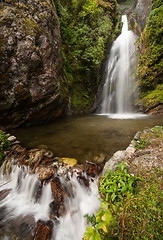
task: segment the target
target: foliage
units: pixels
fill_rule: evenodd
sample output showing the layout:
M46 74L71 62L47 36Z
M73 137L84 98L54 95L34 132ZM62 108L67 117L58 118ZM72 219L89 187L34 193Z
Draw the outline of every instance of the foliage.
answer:
M68 81L68 86L71 98L71 107L75 110L79 111L84 109L86 111L89 109L94 100L95 95L99 81L99 71L101 63L104 57L104 54L108 44L112 42L112 38L117 20L116 19L117 10L116 7L116 0L109 0L109 5L104 7L105 2L96 0L71 0L67 1L61 0L57 0L55 3L60 21L61 27L62 49L62 53L64 61L64 65L65 73L67 77Z
M162 239L162 233L163 221L162 223L163 215L163 203L162 198L163 200L162 177L163 171L158 169L153 169L152 172L145 172L142 176L144 180L142 184L141 181L138 186L138 192L134 201L131 201L126 210L125 225L126 225L124 235L124 239L129 239L131 238L136 240L145 239L143 240L152 239Z
M136 141L136 149L143 149L151 145L157 145L158 141L159 140L163 140L163 127L161 126L157 126L153 128L145 131L141 134L140 139Z
M147 141L143 139L139 139L141 140L137 140L135 145L136 149L144 149L147 145Z
M163 6L160 0L156 0L154 1L153 2L153 9L150 14L148 20L147 24L141 36L140 43L141 47L139 59L138 64L138 76L140 80L140 85L142 96L147 95L149 91L154 91L157 85L162 83L163 65L162 59L163 55L163 37L162 39L163 31L163 17L162 19ZM157 98L157 104L161 103L159 98ZM158 91L157 90L158 95L161 94L162 89L158 94L159 89L157 89ZM145 109L149 107L145 106ZM154 106L155 108L155 103Z
M142 180L141 178L137 178L128 174L124 163L121 163L123 164L117 166L118 170L117 171L113 173L112 171L107 172L100 182L100 190L101 196L100 200L102 201L101 205L98 211L97 212L96 217L94 216L85 215L87 218L88 224L89 222L93 225L87 228L85 233L84 236L84 240L97 239L97 240L106 239L112 239L110 233L111 235L111 230L113 225L115 228L113 229L117 231L117 226L115 227L117 224L115 216L115 213L121 212L125 203L133 196L134 190L135 185L137 180Z
M143 101L144 109L145 110L147 111L153 108L159 106L157 105L163 104L163 84L158 84L160 85L157 85L155 89L153 91L149 91L141 101Z
M153 0L153 4L152 9L158 8L159 7L163 4L163 0Z
M84 235L84 240L98 240L105 239L102 237L106 235L104 234L108 232L107 228L110 224L112 217L109 207L107 203L103 202L100 207L98 211L97 210L96 218L93 214L93 216L86 215L83 217L87 217L88 224L89 222L94 226L91 226L87 227L86 231Z
M138 178L130 176L126 171L123 163L114 175L114 177L107 173L103 178L100 183L100 189L102 188L103 195L103 201L97 213L96 217L91 218L87 216L87 220L91 219L90 223L93 225L87 228L83 238L85 240L89 240L94 239L98 240L129 239L138 239L142 240L153 239L162 239L162 228L163 224L162 220L163 210L163 205L162 176L163 170L153 169L149 172L142 172ZM127 176L133 182L137 183L136 185L127 181L126 185L128 185L128 191L127 188L124 195L121 190L118 190L121 183L114 178L117 174L117 178L119 178L119 173L123 173L123 176ZM117 195L121 196L117 198L110 198L106 202L106 195L103 189L105 188L107 193L110 188L110 184L109 183L111 177L111 187L114 180L117 182L115 186ZM156 136L160 137L162 134L162 127L156 127L152 129L150 136ZM108 186L103 187L103 181L104 179L108 182ZM114 190L111 190L110 195L113 194ZM142 181L136 181L138 180L144 180ZM106 218L104 216L106 213ZM129 195L126 193L129 192ZM106 223L104 220L106 219ZM102 181L102 187L101 186Z
M105 174L105 176L101 179L100 184L100 192L102 196L101 200L104 200L104 202L109 202L111 203L116 202L116 204L124 200L125 199L130 199L134 192L134 188L137 180L141 180L139 178L135 178L135 177L128 174L124 163L121 163L123 164L116 166L120 168L115 172L114 172L111 170Z
M2 165L5 155L4 151L9 149L11 145L9 141L8 141L6 136L3 132L3 131L0 130L0 167Z

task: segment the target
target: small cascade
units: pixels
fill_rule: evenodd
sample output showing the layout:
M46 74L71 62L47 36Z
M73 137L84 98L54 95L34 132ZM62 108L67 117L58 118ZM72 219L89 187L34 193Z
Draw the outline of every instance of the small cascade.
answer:
M80 175L80 180L85 179L86 183L79 181L79 177L77 173L59 176L60 168L58 171L50 181L40 182L38 174L31 174L28 168L23 166L19 167L17 166L13 166L11 173L3 175L2 172L2 166L0 174L0 210L1 214L0 221L0 239L10 239L13 231L19 239L28 239L35 234L34 233L39 221L44 221L45 223L52 222L52 240L81 240L85 231L87 226L87 222L83 215L88 214L95 214L97 211L100 205L98 190L98 185L96 179L90 180L84 172L82 176ZM63 207L58 206L57 198L62 195L61 199L64 198ZM54 190L52 186L52 181L55 185L54 179L56 179L58 188ZM55 215L55 209L57 208L61 210L60 216ZM53 196L55 195L54 191L59 191L59 195Z
M101 114L107 115L112 114L127 114L133 112L133 107L135 99L135 93L136 85L135 87L136 59L135 46L136 38L133 32L128 30L127 16L123 14L122 19L123 26L121 34L114 42L111 48L107 66L107 73L103 89L102 98Z
M7 180L7 184L3 184L2 178L1 181L0 186L0 191L8 189L10 190L9 194L0 202L0 208L5 206L6 210L6 215L7 219L2 219L7 222L8 218L14 218L19 215L24 216L30 214L34 216L36 222L40 218L46 221L49 217L49 204L52 200L52 195L50 189L51 189L50 184L46 184L46 185L42 187L42 194L41 199L37 199L37 198L36 194L40 185L40 182L37 174L30 174L27 168L23 167L14 166L12 171L8 179L5 175L5 181Z
M66 203L66 207L67 211L66 215L60 218L60 224L57 230L56 239L54 240L81 240L85 231L87 225L87 221L86 220L83 216L87 214L92 215L96 213L100 205L100 201L98 199L98 189L96 179L94 182L90 182L89 187L90 188L87 188L80 184L75 176L74 175L71 179L70 186L73 186L73 189L74 197L68 199ZM67 184L63 178L63 184Z

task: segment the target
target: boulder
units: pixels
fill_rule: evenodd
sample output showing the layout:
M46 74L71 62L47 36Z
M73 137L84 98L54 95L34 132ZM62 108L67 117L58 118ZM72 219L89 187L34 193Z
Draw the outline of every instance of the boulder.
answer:
M68 102L64 84L66 80L64 74L61 53L61 47L60 26L55 7L54 5L47 1L31 0L21 0L21 2L12 0L14 1L1 1L0 6L1 10L0 19L0 63L1 61L0 70L0 123L4 128L15 127L24 124L34 124L56 118L64 114Z
M55 171L53 170L55 169L49 168L43 167L45 168L41 168L40 171L39 176L40 180L46 180L52 177L53 176Z
M123 151L119 151L115 152L113 156L106 162L101 174L103 177L108 170L112 170L114 171L116 170L116 166L120 164L121 162L125 160L126 155L126 151L124 149Z

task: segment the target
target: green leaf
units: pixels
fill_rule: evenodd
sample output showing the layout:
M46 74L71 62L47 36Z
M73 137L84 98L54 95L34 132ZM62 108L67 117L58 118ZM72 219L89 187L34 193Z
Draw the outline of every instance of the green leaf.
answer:
M106 234L108 231L105 223L103 222L99 222L97 226L96 225L96 230L102 229Z
M105 212L101 219L103 219L101 220L105 222L105 224L109 224L111 220L112 216L109 210L106 212Z
M91 239L89 240L101 240L101 238L99 232L95 232Z
M112 203L115 199L116 197L116 194L114 192L111 196Z
M95 231L95 230L92 226L88 226L84 235L84 240L88 240L92 239L92 235L94 235Z

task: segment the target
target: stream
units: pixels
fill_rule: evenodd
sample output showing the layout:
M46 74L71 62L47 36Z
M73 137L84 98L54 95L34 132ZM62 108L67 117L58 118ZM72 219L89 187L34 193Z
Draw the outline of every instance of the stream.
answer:
M12 132L23 145L29 148L47 148L53 151L57 157L69 157L76 158L79 163L83 163L87 160L95 162L97 158L101 153L107 156L107 158L111 157L115 151L124 149L127 147L137 131L140 131L144 129L144 127L152 127L156 125L162 125L163 119L162 117L140 115L133 115L136 119L116 119L108 118L108 116L94 115L88 115L90 116L74 117L60 120L57 122L55 122L44 125L29 127L25 127L12 130Z

